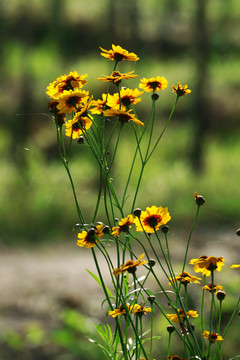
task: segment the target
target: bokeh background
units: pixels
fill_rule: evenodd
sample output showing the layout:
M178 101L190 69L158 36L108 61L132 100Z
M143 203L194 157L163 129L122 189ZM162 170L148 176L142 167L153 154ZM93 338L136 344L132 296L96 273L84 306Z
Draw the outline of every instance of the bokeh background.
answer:
M156 129L156 134L168 116L174 100L171 85L179 81L183 84L187 83L192 91L191 95L180 99L173 119L145 174L142 192L137 205L143 207L157 201L170 208L173 219L173 233L183 234L172 239L180 244L192 221L192 215L195 210L193 194L196 190L208 200L201 214L199 235L195 240L195 249L207 245L224 252L230 252L232 262L239 262L239 246L234 232L240 225L239 217L240 213L240 165L239 160L240 148L239 103L240 83L240 4L238 0L147 0L87 0L31 0L11 0L0 2L0 84L1 88L0 167L0 229L2 256L1 273L5 287L0 311L3 316L0 343L5 359L90 359L92 352L82 339L82 347L74 342L75 336L89 331L82 314L92 312L97 317L95 304L90 310L78 303L75 297L65 297L61 307L63 314L61 319L54 320L58 327L54 345L46 341L46 320L31 318L27 321L30 311L26 309L26 299L32 299L31 306L37 302L38 294L33 288L35 281L32 277L31 288L24 292L34 265L40 264L35 276L45 266L51 274L57 271L53 263L71 263L74 257L78 268L72 271L73 277L82 271L74 246L75 236L71 230L77 218L67 177L58 159L54 124L48 114L46 87L60 75L76 70L80 74L88 73L88 88L96 100L106 89L106 85L97 81L96 77L111 73L112 64L100 56L99 46L109 50L112 43L139 54L140 60L135 64L122 64L121 71L135 71L139 76L132 84L132 88L137 87L141 77L164 76L169 80L169 88L161 93L158 103L159 124ZM89 210L95 202L98 180L95 165L87 151L76 147L72 165L73 173L81 191L81 199L84 213L91 218ZM128 156L130 139L125 135L117 162L119 166L114 170L120 186ZM144 121L150 108L150 101L146 98L138 106L139 119ZM229 286L237 293L238 278L233 276ZM80 307L80 313L71 313L74 307ZM24 277L26 283L16 286L14 281L21 283ZM19 270L23 278L14 277ZM231 345L236 356L236 345ZM73 286L79 288L79 284L73 282ZM221 247L219 238L226 248ZM21 293L23 301L18 301ZM78 151L83 152L80 159Z

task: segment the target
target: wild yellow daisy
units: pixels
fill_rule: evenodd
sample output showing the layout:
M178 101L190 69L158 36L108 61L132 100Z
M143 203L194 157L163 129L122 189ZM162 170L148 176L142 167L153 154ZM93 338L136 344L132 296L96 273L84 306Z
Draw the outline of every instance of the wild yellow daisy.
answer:
M106 50L101 47L100 48L103 52L100 54L104 57L108 59L118 61L118 62L124 60L132 61L136 61L140 59L139 58L136 54L132 53L130 53L126 50L122 48L122 47L118 45L116 47L113 43L112 45L112 49L108 50Z
M133 90L128 88L124 88L120 90L120 98L118 93L113 94L108 96L107 105L111 108L117 108L122 110L126 110L131 105L137 104L137 103L141 101L140 95L144 92L139 91L137 88Z
M97 239L101 238L104 234L103 232L104 224L100 224L95 226L94 227L87 231L84 230L78 234L78 239L76 245L82 247L90 248L96 245L96 243Z
M126 123L130 121L133 121L136 125L140 126L144 126L144 125L140 120L136 119L135 115L130 112L133 110L130 110L126 111L114 108L113 109L109 109L104 111L103 113L105 117L116 116L118 116L118 120L122 123Z
M64 90L62 94L59 96L58 100L59 104L57 105L57 109L58 107L60 113L67 113L76 112L77 110L78 105L82 102L84 98L88 97L89 93L88 91L82 90L84 91L80 90L76 89L78 90L70 90L68 91Z
M222 336L216 333L211 333L211 337L210 334L210 332L206 331L203 332L203 337L207 339L209 341L213 343L218 342L224 341L223 340Z
M107 94L103 93L102 95L102 99L94 100L92 102L92 108L90 110L92 114L98 114L98 115L102 113L104 109L105 103L106 105Z
M214 292L225 289L222 287L224 286L219 285L215 285L215 284L210 283L207 285L205 285L201 288L207 291L212 292L212 288Z
M173 91L178 97L186 95L191 93L191 91L192 90L188 89L188 85L186 83L183 87L179 81L176 88L173 84L172 87Z
M90 115L85 117L80 114L82 113L76 113L73 119L66 122L65 127L66 125L65 135L68 137L72 137L72 139L76 139L79 138L80 135L87 130L92 126L92 121L90 117Z
M119 315L126 315L127 312L126 311L124 306L122 305L120 305L119 308L117 308L113 310L108 312L108 315L110 315L114 318ZM129 307L130 306L126 305L126 308L129 309Z
M230 268L240 268L240 264L234 264L230 266L232 267Z
M119 225L112 228L112 234L113 236L117 236L121 234L123 232L127 232L131 226L133 222L134 219L132 215L128 215L128 216L123 218L119 221Z
M200 284L199 280L201 280L201 278L194 276L191 275L187 272L181 272L177 277L176 275L176 280L182 283L182 284L195 283ZM174 278L170 278L169 286L170 284L171 286L174 281Z
M182 323L185 319L185 315L183 309L178 309L178 314L166 314L168 319L172 321L173 322L178 322L182 321ZM186 312L187 318L192 317L198 317L197 311L196 311L191 310Z
M221 271L222 266L224 266L224 261L225 261L223 257L215 257L211 256L209 257L205 256L202 256L197 259L191 259L189 263L192 265L194 265L194 271L197 272L202 272L203 274L204 275L209 276L211 273L211 271L216 271L214 270Z
M96 79L100 81L112 82L116 84L119 84L121 81L122 80L132 79L137 77L139 75L133 75L134 71L133 71L126 73L122 73L118 71L113 71L111 75L110 76L106 75L101 75L104 77L98 78Z
M126 271L133 274L136 272L138 266L140 266L149 262L141 259L144 257L144 253L139 256L139 257L136 261L132 260L128 260L125 264L121 265L119 268L115 268L113 269L113 273L116 277L117 276Z
M166 224L171 218L167 207L163 208L160 206L161 207L152 206L151 208L149 207L146 208L146 211L142 211L140 217L135 217L134 222L136 226L136 231L144 231L147 233L153 233L157 230L158 230L160 226Z
M164 77L156 76L158 77L153 77L148 79L146 78L142 78L140 81L139 88L143 89L146 92L153 92L166 89L168 85L168 81Z
M58 99L61 94L66 90L66 91L73 90L77 88L79 89L80 88L88 82L84 79L89 75L87 74L79 75L75 70L74 72L70 72L68 75L64 75L57 78L54 82L49 84L47 88L48 91L45 93L48 95L52 98L54 99Z
M132 314L137 315L145 315L149 312L151 312L151 308L146 308L140 305L136 304L131 306L130 307L130 312L131 310Z

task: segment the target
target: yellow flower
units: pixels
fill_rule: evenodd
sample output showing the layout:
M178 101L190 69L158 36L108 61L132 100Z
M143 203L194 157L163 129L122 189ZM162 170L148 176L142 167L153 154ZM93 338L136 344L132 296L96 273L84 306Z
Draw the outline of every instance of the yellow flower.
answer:
M67 113L76 112L76 110L78 106L83 100L85 98L89 95L89 92L84 90L83 91L76 89L78 90L70 90L68 91L64 90L62 94L59 96L58 100L59 104L57 106L58 110L59 108L59 113Z
M116 316L121 315L126 315L126 311L123 305L120 305L119 308L112 310L114 311L110 311L109 310L108 315L110 315L115 318ZM129 309L129 307L130 306L126 305L127 309Z
M101 54L102 56L111 60L119 61L126 60L131 61L135 61L139 60L139 57L137 55L133 53L129 53L128 51L124 49L120 46L115 46L113 43L112 45L112 49L108 50L106 50L101 47L99 48L103 51Z
M212 342L212 343L219 342L223 341L223 340L222 336L216 333L211 333L211 337L210 334L210 332L206 331L203 332L203 337Z
M130 312L131 310L132 314L137 315L144 315L148 312L151 312L151 308L146 308L140 305L136 304L132 306L130 306Z
M168 81L164 77L156 76L158 77L153 77L148 79L144 78L140 79L141 83L139 84L139 88L142 88L145 92L149 92L153 91L153 92L166 89L168 85Z
M132 110L125 111L114 108L115 109L109 109L103 112L103 113L105 117L114 116L118 116L118 120L122 123L126 123L130 121L130 120L134 122L136 125L140 126L144 126L144 125L140 120L136 119L135 115L131 113Z
M197 280L201 280L201 278L194 276L191 275L187 272L182 272L184 273L180 273L177 277L176 275L176 280L182 283L182 284L195 283L199 284L201 283ZM170 278L169 286L170 284L171 286L174 281L174 278Z
M120 80L125 80L135 78L139 75L133 75L131 74L135 72L133 71L132 71L128 73L122 73L118 71L113 71L111 75L110 76L106 75L101 75L104 77L100 78L96 78L98 79L96 80L103 81L111 82L119 84L122 81Z
M88 82L84 79L88 76L88 74L84 74L80 76L78 74L75 70L74 72L70 72L68 75L64 75L57 78L54 82L49 84L47 88L48 91L45 93L48 95L52 98L54 99L58 99L61 94L66 90L66 91L73 90L77 88L80 88Z
M232 267L230 268L240 268L240 264L234 264L230 266Z
M126 271L133 274L137 271L136 267L148 263L148 261L142 260L142 261L140 260L144 257L144 253L139 256L139 257L136 261L130 260L123 264L118 268L114 268L113 270L113 274L116 276L117 276Z
M179 97L185 95L190 94L192 90L188 89L188 85L186 83L183 87L179 81L176 88L173 84L172 86L173 92L179 96Z
M78 234L77 246L89 248L93 247L96 243L96 239L98 239L102 237L104 233L103 234L103 230L104 224L100 224L95 226L88 231L83 230L82 232Z
M134 219L132 215L128 215L128 216L121 219L118 226L112 228L112 234L113 236L117 236L120 235L121 232L128 232L128 231L132 224Z
M102 99L94 100L92 102L92 108L90 110L92 114L100 114L102 113L104 109L104 105L106 104L107 94L103 93L102 95Z
M92 121L89 114L88 118L87 116L84 117L80 114L82 113L76 113L73 119L74 120L70 120L65 124L66 126L65 136L72 137L72 139L76 139L84 132L90 128L92 124Z
M120 97L119 99L119 94L117 93L108 96L107 105L111 108L118 108L122 110L126 110L130 105L135 104L136 104L141 101L141 98L139 96L144 92L139 91L137 88L133 90L132 89L124 88L120 90ZM120 100L121 98L121 102L120 104Z
M183 309L178 309L178 314L166 314L168 319L169 319L173 322L177 322L184 321L185 319L185 315ZM187 318L192 317L198 317L197 311L196 311L191 310L186 312L187 316Z
M209 283L209 284L202 287L202 289L206 290L207 291L212 292L212 287L214 292L215 292L219 290L223 290L223 286L219 285L217 285Z
M160 206L161 207L152 206L151 208L147 206L146 211L141 211L140 220L137 216L134 220L134 222L136 226L136 231L144 231L148 233L154 233L154 231L158 230L160 226L166 224L171 218L167 207L163 208Z
M212 257L214 256L208 257L206 256L202 256L197 259L193 259L188 262L192 265L194 265L194 271L197 272L202 272L204 276L205 275L208 276L212 273L210 272L213 271L218 270L216 271L221 271L222 266L224 265L224 261L225 261L223 257Z

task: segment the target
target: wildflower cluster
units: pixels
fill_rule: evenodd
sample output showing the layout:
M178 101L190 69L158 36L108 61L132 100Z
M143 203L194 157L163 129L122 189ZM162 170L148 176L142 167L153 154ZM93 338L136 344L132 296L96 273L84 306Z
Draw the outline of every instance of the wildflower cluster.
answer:
M159 312L163 319L169 340L165 357L171 360L185 360L172 352L181 351L185 359L209 359L213 351L216 360L221 351L221 345L233 316L225 329L221 329L221 320L222 302L226 295L222 285L214 285L215 271L221 271L224 264L224 257L202 256L189 262L196 273L202 273L203 279L186 271L188 251L192 234L200 208L206 200L200 195L194 194L197 207L196 216L187 243L181 271L178 275L174 272L168 241L168 224L171 219L168 207L158 205L147 206L145 210L134 207L139 200L140 187L145 167L158 145L172 118L177 103L180 97L192 93L187 85L172 86L174 96L173 107L159 134L154 138L155 120L157 110L156 103L162 90L168 89L168 81L161 75L141 79L138 88L120 87L121 83L138 77L133 71L122 73L117 68L122 61L136 62L140 58L134 53L126 50L119 46L112 45L112 49L106 50L100 47L102 56L114 62L111 75L103 75L97 79L107 85L106 91L102 94L100 99L94 99L87 89L87 74L80 75L75 71L59 77L47 87L47 94L51 99L48 106L55 120L58 146L60 157L69 177L79 221L73 228L78 230L76 246L87 248L91 253L96 264L97 274L93 276L101 286L105 295L107 307L106 314L114 319L114 328L97 326L100 336L105 342L95 340L108 359L131 360L152 360L154 355L157 360L164 356L158 349L155 356L153 340L158 341L158 337L154 335L154 315ZM86 145L91 152L98 166L100 179L96 205L89 220L85 218L76 191L70 168L72 141ZM113 173L115 160L122 134L122 129L127 126L131 138L130 166L125 186L121 192L115 185ZM188 286L199 286L202 296L202 310L188 308ZM152 105L149 117L145 120L139 119L135 108L149 92ZM105 279L99 264L99 256L103 257L109 272L108 279ZM189 320L201 317L200 337L195 335L194 325ZM183 349L175 349L171 340L172 336L177 336L182 341ZM147 285L150 274L159 290L153 292ZM210 305L210 316L207 321L204 316L204 301ZM103 201L104 213L101 222L97 222L101 201ZM159 268L171 289L166 289L160 276ZM207 301L204 297L206 292L210 292L211 296ZM216 305L217 300L219 304L219 311L216 319ZM206 284L207 276L211 276L211 283ZM232 314L235 316L240 298ZM211 345L217 342L218 345L214 351ZM140 249L140 255L135 253L136 249ZM130 183L135 190L130 192ZM145 274L138 278L138 272ZM106 285L106 281L111 284L111 288ZM146 318L150 317L150 325ZM240 267L237 263L233 268ZM149 326L149 331L143 331ZM208 341L207 347L204 340ZM111 244L111 256L109 250Z

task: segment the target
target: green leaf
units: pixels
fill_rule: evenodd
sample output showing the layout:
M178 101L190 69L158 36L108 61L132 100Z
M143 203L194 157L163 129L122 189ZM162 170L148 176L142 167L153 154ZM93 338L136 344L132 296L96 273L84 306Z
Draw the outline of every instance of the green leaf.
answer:
M99 285L103 287L103 285L100 279L94 274L89 270L87 269L85 270L97 281ZM113 296L110 290L105 286L105 288L107 292L110 297L114 297Z

